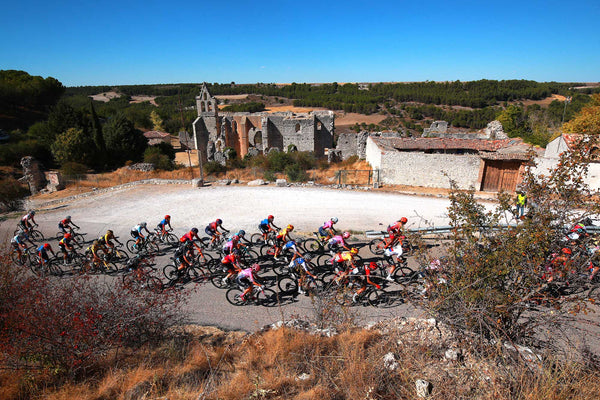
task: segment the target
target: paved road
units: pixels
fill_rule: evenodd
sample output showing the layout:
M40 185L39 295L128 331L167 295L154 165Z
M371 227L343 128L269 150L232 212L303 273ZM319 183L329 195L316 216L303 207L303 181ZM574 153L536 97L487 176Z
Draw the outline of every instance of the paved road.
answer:
M382 193L309 188L245 187L209 187L201 189L183 188L179 186L158 186L148 185L102 194L37 212L36 219L44 233L55 234L58 221L68 215L87 233L90 239L98 236L110 228L123 239L127 240L130 227L142 221L147 221L150 226L158 223L167 212L171 215L175 231L179 236L195 225L203 232L204 225L217 218L222 218L227 229L245 229L248 233L256 232L258 221L270 214L275 215L275 223L280 226L290 223L296 226L296 232L308 235L330 217L339 217L338 228L357 232L372 229L381 229L402 216L409 217L409 227L416 227L431 223L438 225L448 225L446 213L448 200L444 198L433 198ZM254 330L272 322L297 316L310 317L314 314L314 306L309 298L303 296L295 298L293 302L277 308L233 307L226 302L223 291L215 288L209 284L197 288L191 296L187 309L191 320L196 323L234 329ZM368 307L353 310L357 318L365 322L378 320L398 315L416 314L416 310L406 304L396 308L381 310ZM8 237L14 228L15 219L0 223L0 237ZM167 265L168 255L157 259L158 266ZM361 254L364 258L370 256L364 250Z

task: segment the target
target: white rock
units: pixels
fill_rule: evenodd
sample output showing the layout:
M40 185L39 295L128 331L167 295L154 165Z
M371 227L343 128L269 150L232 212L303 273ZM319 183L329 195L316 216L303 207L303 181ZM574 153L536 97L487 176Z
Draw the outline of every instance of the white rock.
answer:
M277 184L275 185L279 187L283 187L287 186L287 180L285 179L277 179L275 183Z
M420 380L415 381L416 390L417 394L417 397L424 398L429 397L432 391L433 387L431 383L425 380L424 380L418 379Z
M396 370L399 366L398 362L397 362L393 353L389 352L390 353L385 354L383 358L383 362L384 366L387 370L392 371Z
M258 186L265 185L265 181L262 179L258 179L251 181L246 184L249 186Z

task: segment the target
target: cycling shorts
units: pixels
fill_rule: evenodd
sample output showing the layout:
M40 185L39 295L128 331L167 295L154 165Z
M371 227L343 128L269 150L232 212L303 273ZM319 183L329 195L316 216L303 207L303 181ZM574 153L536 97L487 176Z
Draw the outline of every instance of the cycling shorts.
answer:
M205 233L210 236L215 236L216 233L217 232L209 227L206 227L205 229Z
M260 231L265 234L269 232L269 226L264 224L261 224L258 226Z

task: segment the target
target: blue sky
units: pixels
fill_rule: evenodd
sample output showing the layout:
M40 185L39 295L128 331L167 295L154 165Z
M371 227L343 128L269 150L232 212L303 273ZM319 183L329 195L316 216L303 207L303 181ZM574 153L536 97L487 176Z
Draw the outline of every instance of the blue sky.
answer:
M539 81L600 82L600 1L426 1L248 1L111 1L43 1L21 0L3 4L0 13L0 68L24 70L33 75L52 76L67 86L170 83L225 82L247 83L264 82L354 82L502 79L529 79Z

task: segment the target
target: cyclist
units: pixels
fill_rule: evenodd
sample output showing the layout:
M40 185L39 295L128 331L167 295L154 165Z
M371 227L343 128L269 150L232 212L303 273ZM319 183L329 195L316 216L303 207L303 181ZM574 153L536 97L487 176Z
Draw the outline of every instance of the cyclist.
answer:
M298 250L296 242L293 240L289 240L284 244L282 248L282 252L289 252L293 255L292 257L292 261L298 257L302 256Z
M147 224L146 222L142 222L137 225L131 228L130 234L136 241L134 247L138 247L141 241L145 239L145 237L142 232L142 230L145 230L147 234L151 234L147 228Z
M22 229L24 232L28 232L33 226L37 224L34 219L35 214L35 210L29 210L27 214L22 217L19 224Z
M222 227L222 220L220 219L216 219L215 221L206 226L205 231L205 233L211 237L211 242L210 240L209 246L212 245L217 238L219 236L226 232L228 233L230 231ZM221 228L222 232L219 232L219 228Z
M17 253L19 260L20 260L22 256L22 252L21 249L25 250L27 248L26 241L33 245L33 243L29 238L26 232L22 231L23 232L20 232L11 239L11 244Z
M335 235L336 231L334 227L334 224L338 222L338 218L336 217L332 217L334 218L331 218L327 221L318 229L319 234L323 239L321 240L326 241L328 240Z
M165 215L164 219L160 221L158 225L157 226L160 230L162 236L166 235L167 231L166 227L168 224L169 230L173 230L172 229L170 222L170 218L171 219L170 215Z
M545 280L548 284L554 281L556 277L561 278L564 276L564 272L567 266L570 262L570 259L572 255L572 249L564 247L566 248L562 248L560 253L553 253L550 262L545 266L545 270L541 278Z
M71 226L69 225L72 225L78 229L80 229L73 221L72 223L71 217L69 214L65 219L61 220L58 225L59 229L64 233L67 233L67 229L72 230Z
M274 225L273 220L274 220L274 216L272 215L268 215L268 217L260 222L258 227L261 233L262 233L263 240L266 244L267 240L267 237L269 232L278 230L281 229Z
M288 267L291 270L297 271L299 277L298 282L298 294L307 294L302 288L305 284L307 277L312 280L316 280L316 276L311 272L308 264L312 258L312 254L306 254L308 255L297 257L299 258L293 258Z
M193 250L194 249L193 242L187 240L183 245L179 246L175 252L174 256L176 263L179 263L177 271L180 277L187 268L192 266L193 261L195 257Z
M223 279L223 284L227 284L230 278L236 273L242 270L239 260L239 256L237 250L235 250L230 254L226 255L221 261L221 266L224 272L226 271L227 275Z
M282 247L286 242L290 240L289 234L294 230L294 226L288 223L287 227L279 231L276 237L275 252L274 257L276 261L282 249Z
M346 249L346 250L350 250L346 242L346 238L347 240L350 236L350 233L344 231L342 235L336 235L331 238L328 243L328 247L331 253L336 253L341 248L339 247Z
M350 271L356 267L354 263L354 256L359 253L357 248L353 247L350 251L343 252L339 252L334 256L333 260L333 264L334 270L338 273L338 277L336 277L335 281L338 282L349 274Z
M200 240L198 236L198 228L194 227L189 231L189 232L185 234L179 239L180 245L180 246L184 244L189 242L193 244L200 253L202 253L202 251L201 247L196 244L194 240Z
M393 281L392 275L394 273L398 263L405 260L402 257L403 252L402 241L405 237L401 235L399 236L395 236L393 240L388 244L384 247L384 258L391 267L386 277L386 280ZM394 260L394 256L396 256L396 260ZM392 235L389 236L392 237Z
M74 250L74 246L70 244L72 240L74 242L79 246L81 245L75 240L75 239L71 233L65 233L64 238L59 241L58 245L61 250L63 254L63 258L65 266L67 264L68 252L69 251L73 252Z
M238 232L233 235L234 236L238 236L240 241L245 240L245 234L246 234L245 230L241 229Z
M55 258L57 256L56 255L51 247L49 243L44 243L44 244L38 247L37 249L39 260L40 266L45 266L49 261L49 257L46 251L50 251Z
M388 226L387 231L390 235L391 236L399 236L399 234L403 232L405 228L405 226L408 221L406 217L403 217L398 220L397 220L395 224L391 225Z
M86 254L91 254L92 258L92 264L96 264L101 262L101 259L97 252L101 250L106 254L107 251L105 247L101 244L99 240L94 240L92 244L86 249Z
M587 236L588 234L586 227L586 223L590 220L588 219L585 220L576 224L572 227L567 235L566 235L568 239L572 241L576 241Z
M253 284L254 285L262 288L262 285L257 282L255 274L259 272L261 268L259 264L254 264L250 267L239 271L237 276L236 281L239 287L244 290L240 298L244 301L246 300L246 296L252 291Z
M223 247L223 253L226 255L231 253L235 249L239 250L241 246L245 246L244 244L240 243L240 238L238 235L234 235L231 239L226 242L226 243Z
M355 268L358 280L361 284L361 287L353 296L351 301L356 302L360 294L364 292L367 288L367 284L374 286L378 289L381 289L381 286L379 284L375 283L371 280L371 275L376 269L377 271L378 266L376 262L371 261L370 263L365 266L361 266L356 269Z
M100 244L105 246L112 251L114 250L114 245L111 240L115 240L119 245L123 245L114 235L113 231L111 230L107 230L106 234L98 238L98 241Z

